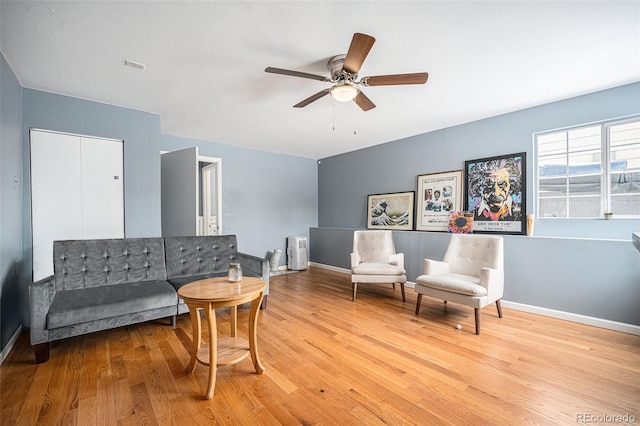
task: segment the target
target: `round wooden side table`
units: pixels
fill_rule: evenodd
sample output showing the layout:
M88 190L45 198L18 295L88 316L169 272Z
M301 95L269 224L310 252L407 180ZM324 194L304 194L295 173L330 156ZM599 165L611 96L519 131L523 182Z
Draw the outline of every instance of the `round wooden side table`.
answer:
M214 393L217 367L234 364L244 359L250 355L257 374L262 374L265 370L258 356L257 341L257 322L259 309L266 285L262 280L252 277L244 277L240 282L229 282L226 277L218 277L196 281L185 285L178 290L178 296L183 299L189 308L192 325L193 341L190 361L186 369L187 374L193 373L197 362L209 366L208 388L204 398L211 399ZM231 307L231 336L218 338L215 309L223 307ZM237 336L237 306L251 301L248 329L248 340L241 338ZM201 338L201 321L199 313L199 308L204 310L209 332L209 345L202 345Z

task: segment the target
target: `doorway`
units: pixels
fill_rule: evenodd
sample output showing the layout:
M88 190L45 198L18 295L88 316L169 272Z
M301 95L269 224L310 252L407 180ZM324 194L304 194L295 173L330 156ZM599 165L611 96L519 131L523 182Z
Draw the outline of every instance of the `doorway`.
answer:
M181 150L161 153L161 184L162 236L171 236L218 235L222 233L222 160L219 158L200 156L196 147Z

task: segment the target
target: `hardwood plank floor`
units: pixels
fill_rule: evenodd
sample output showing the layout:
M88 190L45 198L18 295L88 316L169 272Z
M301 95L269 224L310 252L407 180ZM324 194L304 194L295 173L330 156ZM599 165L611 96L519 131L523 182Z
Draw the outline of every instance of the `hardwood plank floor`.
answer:
M415 292L407 288L407 302L402 304L399 287L393 290L390 285L360 285L357 302L351 302L350 276L314 267L306 271L272 277L268 308L259 312L258 345L266 373L257 376L249 358L233 366L219 368L214 399L204 400L208 368L199 364L192 375L185 374L192 337L189 314L179 316L175 329L163 320L52 342L50 361L36 366L27 332L22 335L0 369L0 425L62 424L67 425L183 425L226 424L304 425L411 424L496 425L593 423L598 415L603 423L640 423L640 337L507 309L500 320L493 306L481 310L482 335L475 335L473 309L424 297L420 315L415 316ZM229 310L218 310L218 330L221 335L229 334ZM239 309L239 335L245 336L249 310L247 304Z

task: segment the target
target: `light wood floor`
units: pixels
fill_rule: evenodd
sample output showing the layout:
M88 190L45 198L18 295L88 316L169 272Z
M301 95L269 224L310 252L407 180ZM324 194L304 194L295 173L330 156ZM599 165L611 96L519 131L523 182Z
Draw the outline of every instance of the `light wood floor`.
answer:
M190 316L182 315L174 328L161 320L52 343L50 361L37 366L25 332L0 368L1 425L67 424L90 425L220 424L239 425L264 424L310 425L441 424L469 425L574 424L591 416L624 416L640 424L640 337L504 309L504 319L497 318L495 307L482 309L482 335L474 335L473 309L424 297L419 317L414 314L416 297L412 289L407 289L407 302L402 304L399 287L393 290L390 285L360 285L357 302L351 302L349 276L317 268L272 278L267 310L259 312L259 349L266 372L257 376L250 360L219 369L214 399L204 400L208 369L198 364L193 375L185 375L191 340ZM221 310L218 319L220 333L228 332L228 310ZM244 335L248 308L239 308L240 333Z

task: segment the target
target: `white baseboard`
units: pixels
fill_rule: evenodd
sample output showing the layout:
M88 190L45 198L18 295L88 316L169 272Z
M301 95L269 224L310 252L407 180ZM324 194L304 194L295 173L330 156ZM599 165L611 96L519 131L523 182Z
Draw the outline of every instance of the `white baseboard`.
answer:
M22 326L20 326L16 331L9 341L6 346L0 353L0 366L6 358L16 343L19 336L21 335L22 331Z
M322 264L313 262L309 262L309 266L311 266L329 270L336 272L347 274L349 274L352 272L348 269L342 268L329 265Z
M640 326L612 321L583 315L566 312L540 307L514 302L507 301L503 299L502 306L507 308L535 314L573 322L626 333L636 335L640 335ZM311 262L309 265L349 275L351 270L332 266ZM406 286L410 288L415 288L415 283L407 281Z
M540 307L502 300L502 306L508 308L521 311L559 319L578 323L635 335L640 335L640 326L587 316Z

